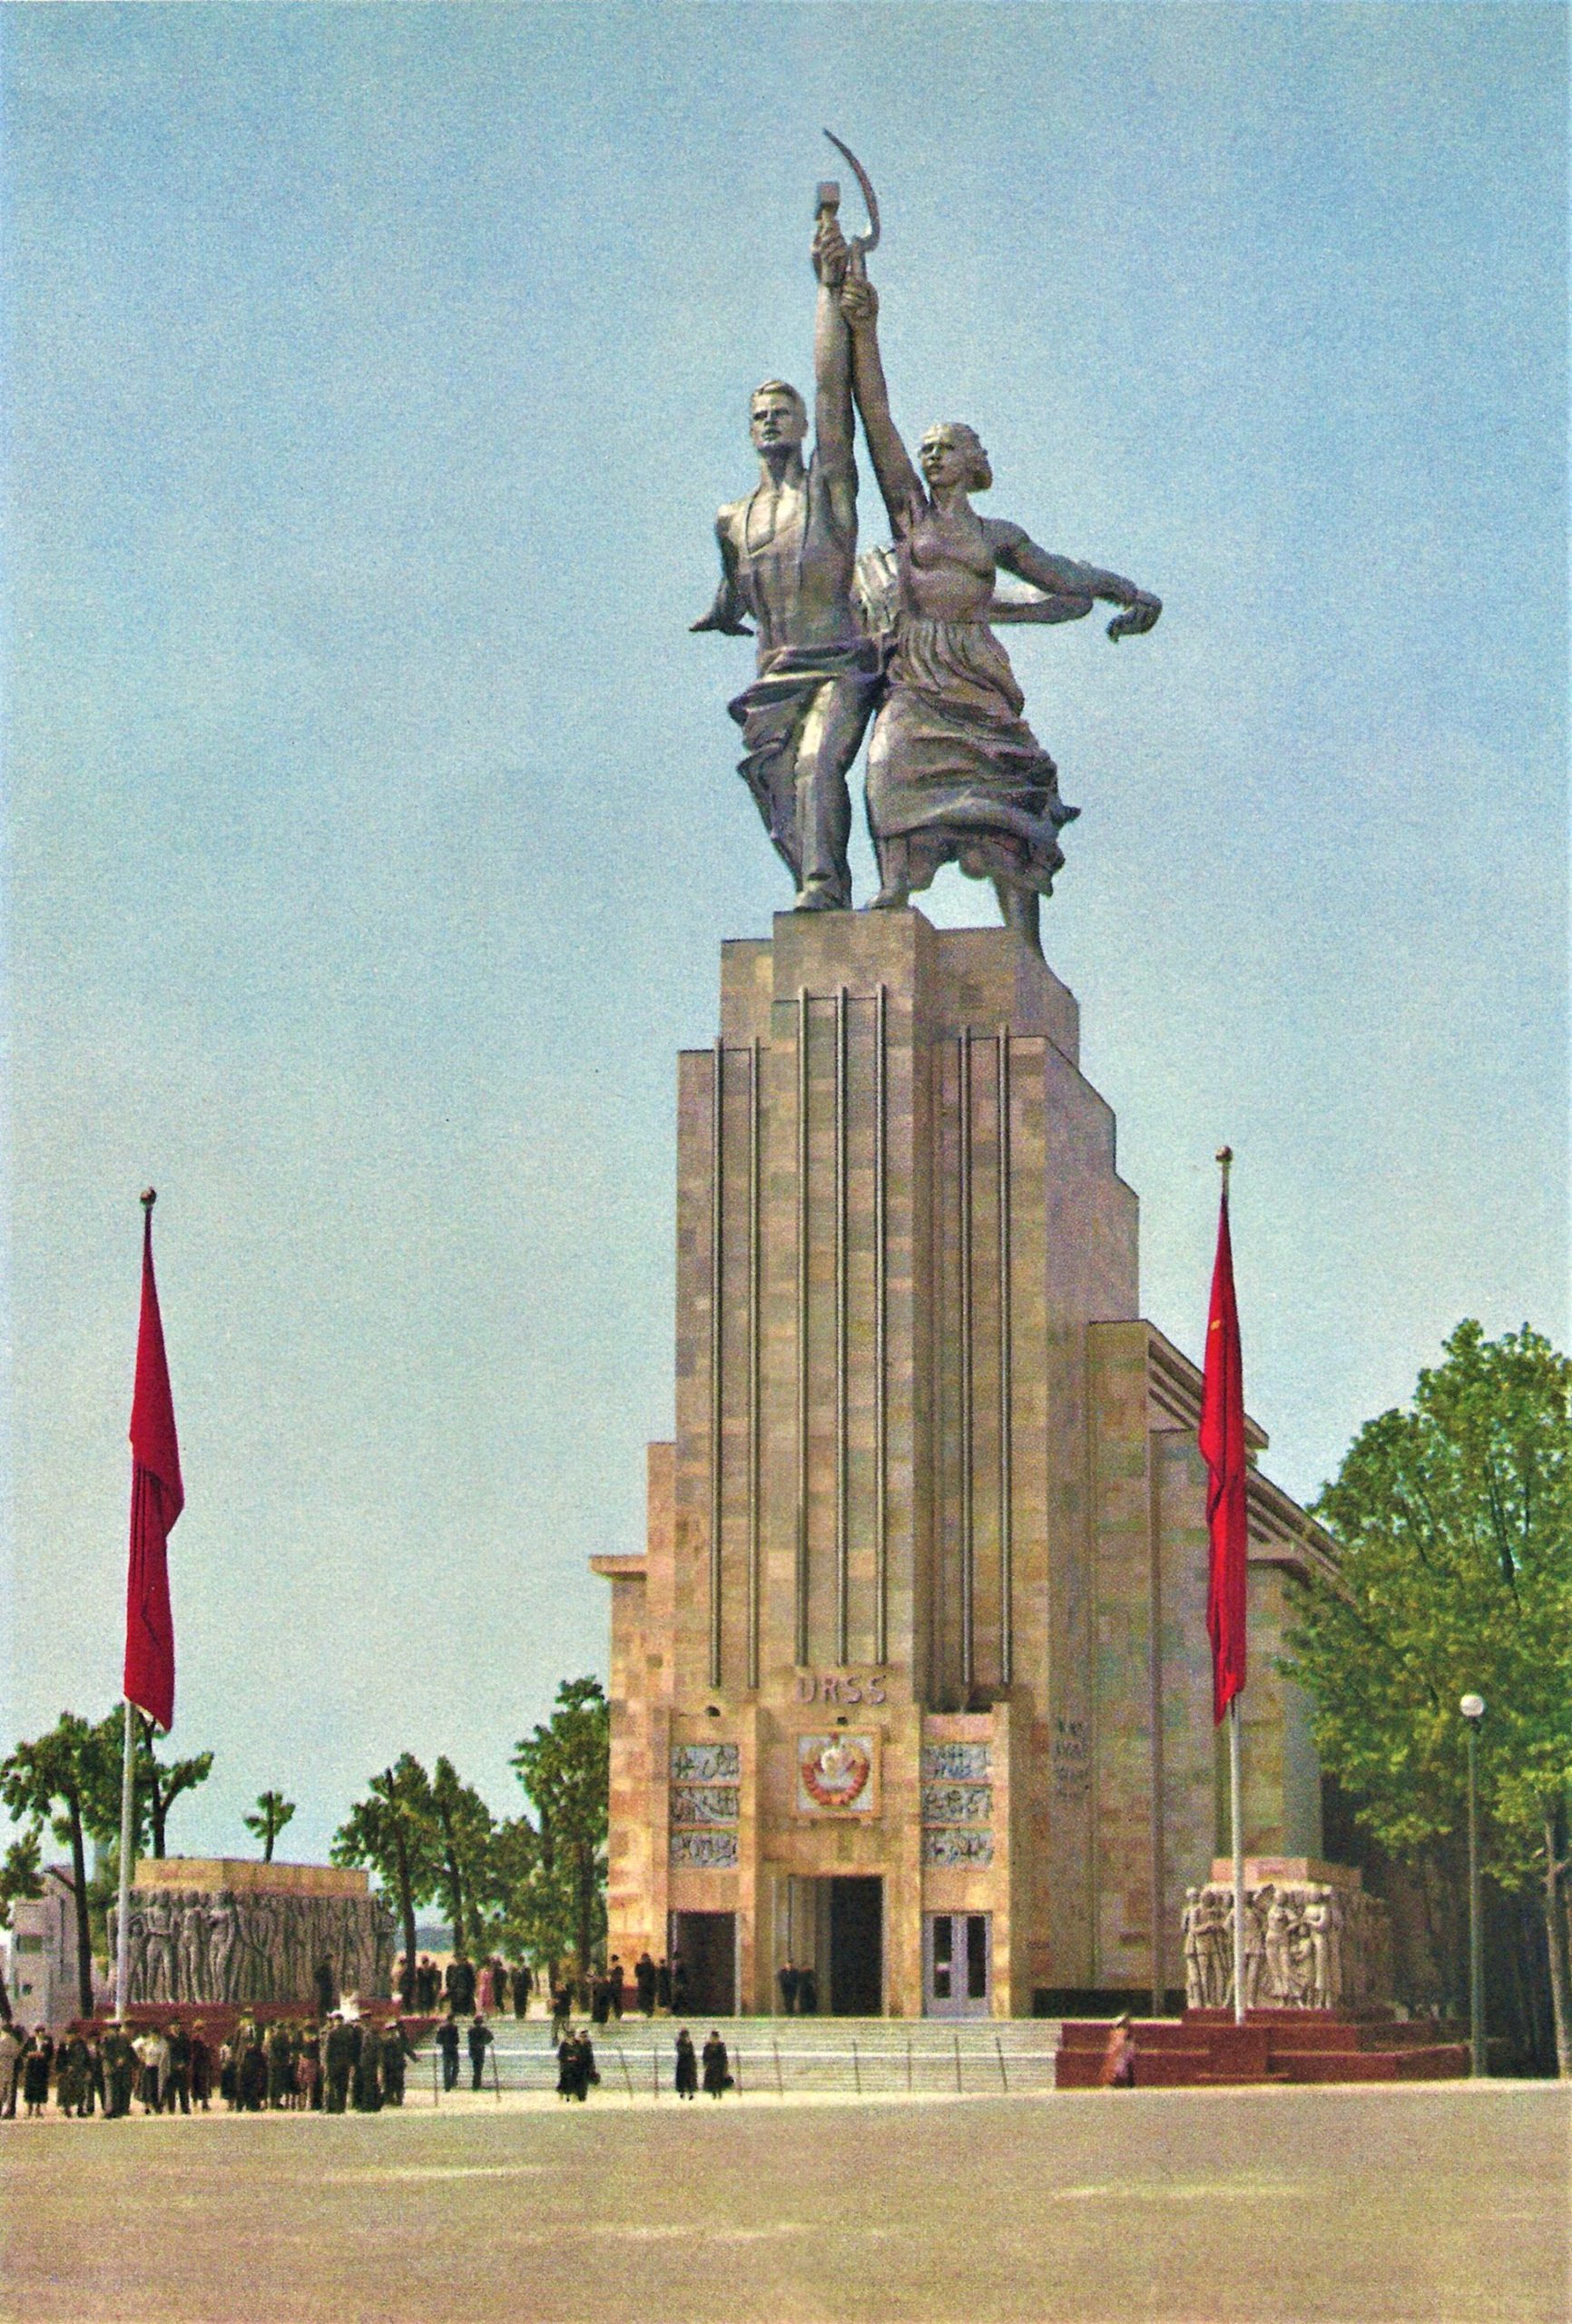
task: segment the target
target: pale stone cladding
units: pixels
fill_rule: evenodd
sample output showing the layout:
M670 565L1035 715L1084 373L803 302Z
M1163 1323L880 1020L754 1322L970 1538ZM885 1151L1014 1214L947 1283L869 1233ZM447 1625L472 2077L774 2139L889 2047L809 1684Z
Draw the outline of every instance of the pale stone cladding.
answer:
M771 2010L804 1883L881 1880L880 2007L916 2015L933 1983L923 1936L934 1915L987 1915L990 2009L1021 2015L1041 1994L1177 1984L1176 1941L1153 1955L1152 1929L1175 1930L1184 1886L1205 1878L1218 1837L1205 1600L1204 1485L1194 1443L1200 1376L1138 1314L1136 1197L1116 1175L1113 1114L1078 1070L1078 1009L1071 993L1007 931L938 931L913 912L781 914L772 940L723 946L719 1040L679 1060L675 1443L651 1447L646 1551L594 1561L613 1585L610 1951L665 1953L676 1914L735 1915L735 1996L743 2009ZM1245 1703L1252 1852L1318 1854L1317 1779L1300 1709L1268 1664L1282 1624L1282 1569L1321 1552L1315 1529L1276 1489L1252 1476L1253 1675ZM800 1766L807 1738L828 1754L824 1783Z

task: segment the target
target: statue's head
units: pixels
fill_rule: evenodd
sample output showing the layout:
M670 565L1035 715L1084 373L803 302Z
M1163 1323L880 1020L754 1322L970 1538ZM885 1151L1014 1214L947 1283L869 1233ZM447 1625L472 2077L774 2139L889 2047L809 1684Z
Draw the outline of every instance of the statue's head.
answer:
M923 473L930 487L948 483L958 483L969 493L989 489L994 480L988 457L977 432L964 422L938 423L924 433L919 448L919 459Z
M750 404L751 434L754 448L761 452L772 448L801 445L808 432L808 413L804 399L796 389L781 379L768 379L754 389Z

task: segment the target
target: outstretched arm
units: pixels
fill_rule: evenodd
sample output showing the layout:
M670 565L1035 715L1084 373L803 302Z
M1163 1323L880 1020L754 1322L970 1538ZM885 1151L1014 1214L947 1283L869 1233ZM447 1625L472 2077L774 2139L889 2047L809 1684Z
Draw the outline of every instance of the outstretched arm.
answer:
M706 615L689 625L691 633L713 631L731 635L753 636L743 618L746 609L738 588L736 553L723 511L715 527L722 564L722 577L711 606Z
M985 529L1000 566L1053 596L1084 599L1083 611L1089 610L1093 599L1113 603L1126 609L1107 628L1111 639L1149 631L1162 613L1161 601L1123 577L1041 548L1017 527L985 519ZM1027 615L1027 618L1048 619L1056 616Z
M815 464L820 481L828 487L838 523L848 533L855 527L856 475L854 467L850 334L839 300L846 269L846 244L834 217L825 216L816 231L811 252L820 284L815 322Z
M913 512L926 503L924 489L892 420L877 336L878 295L863 273L849 273L840 293L840 306L850 330L853 388L879 483L891 523L898 534L908 529Z

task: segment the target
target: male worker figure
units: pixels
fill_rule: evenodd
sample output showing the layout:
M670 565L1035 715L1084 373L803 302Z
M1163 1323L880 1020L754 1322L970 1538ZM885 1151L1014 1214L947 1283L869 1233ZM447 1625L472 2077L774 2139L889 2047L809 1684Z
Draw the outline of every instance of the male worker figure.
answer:
M757 637L757 677L728 707L743 732L746 753L740 764L773 843L794 877L798 910L848 909L851 901L847 853L851 812L846 778L862 739L879 681L879 652L860 625L851 600L857 538L850 330L837 299L847 264L847 247L824 190L811 251L819 281L815 339L815 450L804 464L809 416L801 395L782 379L766 380L751 398L751 434L761 461L760 481L750 495L720 509L716 524L722 576L712 606L693 629Z

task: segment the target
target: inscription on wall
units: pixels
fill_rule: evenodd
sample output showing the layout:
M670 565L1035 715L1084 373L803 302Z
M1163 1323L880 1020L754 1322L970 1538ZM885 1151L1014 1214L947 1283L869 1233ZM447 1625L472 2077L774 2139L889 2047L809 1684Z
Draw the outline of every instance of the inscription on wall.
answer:
M924 1746L921 1755L922 1860L934 1866L958 1867L987 1866L993 1862L991 1748L987 1743L958 1741Z
M1088 1722L1061 1716L1055 1718L1051 1750L1053 1793L1057 1800L1068 1802L1083 1800L1089 1796L1091 1782L1091 1747Z
M800 1670L795 1682L796 1699L801 1703L840 1703L848 1706L882 1704L887 1700L885 1673L880 1669L857 1674L847 1672L817 1673Z
M731 1869L738 1866L741 1793L741 1751L736 1742L673 1745L670 1756L670 1821L669 1860L673 1866L704 1869Z

